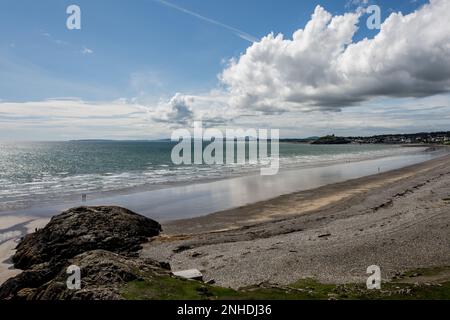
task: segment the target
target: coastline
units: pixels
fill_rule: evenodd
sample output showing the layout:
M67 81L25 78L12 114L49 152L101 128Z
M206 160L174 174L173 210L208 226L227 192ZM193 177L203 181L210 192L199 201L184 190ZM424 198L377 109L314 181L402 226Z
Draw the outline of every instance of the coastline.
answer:
M137 190L133 192L117 192L99 197L89 193L86 202L81 201L81 195L75 200L67 201L63 198L56 202L39 204L23 209L11 211L0 212L0 216L15 216L50 217L70 208L85 205L90 206L113 205L124 207L161 222L181 219L192 218L243 206L299 191L312 189L326 185L374 174L381 171L388 171L433 159L447 152L444 147L429 153L425 150L434 150L421 147L411 152L367 159L349 160L341 160L330 163L319 163L313 166L303 164L299 167L287 168L281 168L277 175L269 176L262 176L258 173L239 175L241 176L178 184L161 188Z
M138 194L143 194L149 192L158 192L169 189L186 187L242 178L259 175L260 168L256 167L245 171L232 173L228 175L219 177L198 177L193 180L177 181L167 181L163 183L148 183L140 185L123 187L119 189L103 190L95 190L86 192L89 201L100 203L104 199L107 201L112 201L116 198L131 196ZM33 209L38 210L38 214L43 211L50 211L52 207L57 207L52 214L57 214L61 209L80 205L81 191L80 193L62 194L57 194L51 198L30 197L28 204L14 205L0 205L0 215L21 214L29 215L34 214ZM359 158L338 159L325 161L313 162L298 162L281 164L280 173L288 171L304 170L330 166L348 163L355 163L367 161L385 159L393 155L372 155ZM413 154L425 154L429 151L443 150L446 148L441 145L422 145L420 144L408 145L384 144L388 146L400 149L406 147L414 149ZM393 156L404 157L408 155L399 153ZM291 192L297 191L293 189ZM215 212L213 211L207 213Z
M164 232L158 240L152 242L151 246L157 245L152 250L145 249L142 254L162 261L171 260L174 256L171 250L185 242L200 241L200 247L205 246L260 239L268 239L273 240L281 234L294 234L302 229L292 221L288 221L302 215L307 216L320 213L330 207L335 211L350 198L366 193L377 188L381 188L387 184L394 184L405 179L431 171L440 164L448 162L449 156L439 158L400 169L341 182L279 196L271 199L195 218L171 221L163 224ZM48 222L48 218L33 218L30 220L17 222L17 224L24 223L27 227L28 233L43 226ZM0 271L0 284L18 270L11 270L9 263L2 263ZM2 245L3 256L0 258L0 262L4 262L13 252L12 239ZM175 266L184 267L191 264L192 260L189 256L187 260L180 260L178 266L176 261ZM221 284L228 286L240 286L243 282L238 285L225 281ZM156 248L161 248L161 252L154 256ZM9 221L13 227L16 223ZM218 278L211 273L210 277ZM185 250L186 254L193 250ZM277 222L271 226L272 221ZM208 261L201 263L207 265ZM363 206L368 205L362 202ZM195 267L199 266L194 262ZM293 226L288 228L288 224Z
M199 268L208 280L213 279L218 285L234 288L249 286L268 281L284 285L306 278L313 278L326 283L364 282L367 278L366 269L369 265L377 264L382 268L383 281L390 281L398 274L407 270L420 268L450 266L450 218L448 211L450 204L450 155L400 169L282 196L266 201L197 218L180 220L163 224L163 234L145 246L141 256L167 261L176 269Z
M356 195L364 193L417 175L425 173L442 164L450 161L450 154L434 159L388 171L369 175L354 179L350 179L340 182L328 184L315 188L290 193L235 208L214 212L207 215L183 219L178 219L162 223L165 233L169 235L184 234L196 234L231 230L266 222L285 219L297 215L313 212Z

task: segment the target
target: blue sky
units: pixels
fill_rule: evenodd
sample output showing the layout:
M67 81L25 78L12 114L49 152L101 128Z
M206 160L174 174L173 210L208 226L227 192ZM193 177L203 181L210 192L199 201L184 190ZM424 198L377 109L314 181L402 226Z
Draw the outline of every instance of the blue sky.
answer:
M26 101L60 97L76 97L88 100L108 100L144 94L159 99L159 95L172 95L177 92L197 92L213 88L217 83L217 74L223 69L223 61L239 55L249 46L248 42L229 30L202 20L151 0L104 0L72 1L50 0L39 1L21 0L1 1L0 14L1 45L0 58L0 71L9 74L0 81L0 98L9 101ZM316 5L320 4L332 13L341 14L348 10L348 0L339 1L257 0L173 0L172 3L244 31L259 38L273 31L289 35L306 24ZM82 11L82 30L68 30L65 25L67 16L65 11L67 6L74 3L79 5ZM410 12L419 6L421 2L397 1L378 1L385 16L390 9ZM357 37L371 36L371 32L363 25ZM82 54L83 47L92 50L93 54Z
M170 3L205 17L200 18L157 0L82 0L72 1L50 0L37 1L23 0L0 0L0 103L39 103L50 99L59 101L74 100L93 104L122 101L133 102L153 110L158 108L153 106L165 100L172 109L166 115L158 117L156 123L169 123L171 114L177 119L183 117L175 103L184 103L180 108L188 113L202 106L187 105L190 100L203 101L205 94L210 100L211 92L233 84L221 82L218 78L226 69L230 59L237 59L253 44L232 30L236 29L259 39L271 33L282 33L287 39L297 30L305 27L319 4L333 16L355 11L359 7L377 3L381 8L383 20L393 12L401 11L405 16L429 2L424 0L386 1L343 0L339 1L255 0L170 0ZM82 30L68 30L66 26L66 7L72 4L80 5L82 14ZM170 131L168 127L154 132L122 133L118 137L136 138L165 136ZM366 37L372 38L379 32L368 30L363 17L353 38L354 43ZM45 122L35 123L43 139L54 138L55 132L44 133ZM9 138L27 138L28 133L13 134L0 131L3 136ZM25 111L20 114L3 114L3 120L18 116L24 118L29 114ZM395 104L397 93L385 98L388 104ZM380 102L376 100L368 99L363 108ZM305 128L304 132L291 131L288 135L307 134ZM116 137L110 130L101 137ZM403 99L412 98L402 92L398 95ZM431 94L424 94L420 98L430 99ZM70 138L58 134L55 139ZM175 98L177 92L187 97ZM262 118L256 122L264 122L267 118ZM269 108L286 107L273 105ZM207 18L218 23L207 22ZM0 108L0 122L3 112Z

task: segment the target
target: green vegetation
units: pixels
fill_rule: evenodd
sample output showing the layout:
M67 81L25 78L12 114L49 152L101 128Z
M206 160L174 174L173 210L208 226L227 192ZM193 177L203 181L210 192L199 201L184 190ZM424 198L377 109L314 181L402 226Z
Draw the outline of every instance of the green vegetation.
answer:
M188 300L211 299L216 299L220 297L225 297L232 296L235 292L234 290L207 285L199 281L187 280L169 276L156 276L158 277L146 278L133 281L126 284L121 290L121 294L125 299L132 300L151 300L155 299L168 300L176 300L181 299Z
M329 135L320 138L312 142L312 144L347 144L351 143L351 141L343 137L338 137L334 135Z
M450 267L437 268L421 269L409 271L397 277L397 279L387 283L382 283L382 290L367 290L365 284L344 284L340 285L320 283L313 279L302 279L289 286L278 286L267 284L261 284L257 286L248 287L236 290L210 285L197 281L186 280L168 276L155 276L147 277L127 283L121 290L121 294L125 299L134 300L161 299L185 299L189 300L210 299L231 299L278 300L276 299L291 300L341 299L393 299L397 300L432 299L450 300ZM415 279L420 280L421 284L415 283Z

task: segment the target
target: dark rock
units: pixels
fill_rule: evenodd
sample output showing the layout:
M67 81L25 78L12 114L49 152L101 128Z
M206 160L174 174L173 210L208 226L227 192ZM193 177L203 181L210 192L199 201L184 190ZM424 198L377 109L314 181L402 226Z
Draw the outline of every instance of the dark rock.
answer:
M193 252L191 255L192 258L194 258L202 256L202 253L197 252Z
M142 274L150 275L169 275L170 271L163 268L161 263L148 259L133 258L127 257L104 250L94 250L78 255L72 259L68 260L65 266L60 269L50 280L46 277L39 278L39 274L35 273L33 278L29 277L20 277L20 275L7 281L0 289L0 299L53 300L115 300L122 299L120 295L120 287L127 282L140 279ZM68 289L66 282L68 277L66 270L69 265L75 265L81 268L81 289L77 290ZM22 274L33 272L34 271L26 271Z
M91 250L102 249L126 255L131 255L141 249L141 244L151 237L159 235L162 226L155 221L120 207L106 206L98 207L81 207L70 209L52 218L50 222L43 228L32 234L26 236L17 247L17 251L12 260L16 268L26 270L37 264L48 262L52 265L58 265L79 254Z
M186 245L181 245L176 248L174 249L173 250L174 253L179 253L192 249L192 246Z
M159 235L161 228L160 223L123 208L101 206L103 207L82 207L70 209L55 217L42 229L23 238L17 247L17 251L12 259L15 267L25 271L5 282L0 288L0 299L38 300L71 299L79 300L94 299L120 299L119 289L122 284L140 278L143 272L154 274L170 274L170 264L157 262L150 259L141 259L137 256L142 244L150 237ZM68 276L66 268L71 265L77 265L81 271L81 290L69 290L66 283Z
M325 238L331 236L331 233L324 233L326 234L322 234L318 235L318 238Z
M54 275L58 272L58 266L50 266L47 262L47 264L36 265L33 269L25 271L12 278L9 279L1 285L0 290L0 299L6 299L15 296L19 299L24 298L24 294L20 294L24 289L31 290L30 288L36 288L44 284L52 279Z

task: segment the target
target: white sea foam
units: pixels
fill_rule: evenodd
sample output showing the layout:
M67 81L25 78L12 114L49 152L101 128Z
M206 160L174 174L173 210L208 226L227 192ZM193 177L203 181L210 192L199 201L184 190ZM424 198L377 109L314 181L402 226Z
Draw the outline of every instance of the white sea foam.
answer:
M87 160L82 157L90 157L101 149L96 146L91 151L88 146L81 145L78 152L85 155L80 157L80 163L72 161L73 155L68 154L64 161L53 159L54 163L46 158L52 158L53 152L39 160L24 158L20 152L15 159L2 159L0 154L0 169L4 169L0 174L0 210L16 207L25 206L33 201L52 200L86 193L112 191L136 187L155 186L167 184L193 182L201 180L225 178L256 173L263 166L267 166L271 159L260 159L258 163L246 164L236 164L175 166L169 163L157 163L164 160L164 153L160 152L157 159L150 161L146 158L146 154L142 155L140 150L132 155L138 160L131 160L128 148L116 161L108 152L101 156ZM419 152L417 148L403 148L395 146L317 146L319 147L290 144L282 145L280 156L280 169L285 169L327 165L333 163L354 161L394 155L402 155ZM74 171L84 171L83 165L92 172L82 173L70 173ZM104 148L116 148L110 145L99 145ZM55 166L57 170L48 170L48 166ZM21 164L22 168L13 167ZM40 149L34 153L40 154Z

